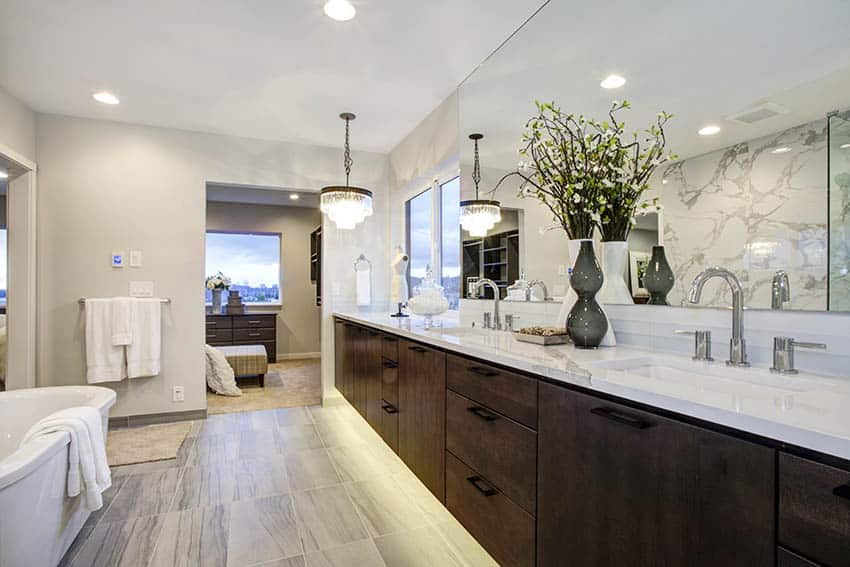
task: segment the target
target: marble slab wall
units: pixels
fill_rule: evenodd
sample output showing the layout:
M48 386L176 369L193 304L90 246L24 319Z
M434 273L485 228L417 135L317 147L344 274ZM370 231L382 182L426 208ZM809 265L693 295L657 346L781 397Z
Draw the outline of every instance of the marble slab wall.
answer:
M707 266L718 265L730 269L740 278L745 290L745 306L753 308L770 308L772 276L779 269L789 273L792 296L791 309L824 310L827 306L827 120L823 119L672 164L657 172L652 184L664 208L664 240L669 261L678 280L668 299L672 305L684 305L691 282ZM731 305L729 287L719 280L706 286L700 303L711 306Z

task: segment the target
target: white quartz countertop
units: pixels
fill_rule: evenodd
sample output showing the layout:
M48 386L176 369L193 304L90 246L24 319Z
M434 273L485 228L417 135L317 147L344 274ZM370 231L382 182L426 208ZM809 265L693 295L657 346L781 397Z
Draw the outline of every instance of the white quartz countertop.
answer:
M441 317L444 326L425 331L422 317L392 318L387 313L337 312L336 316L456 353L481 359L564 383L615 396L837 457L850 461L850 381L807 373L790 376L773 375L765 368L728 368L721 359L711 363L693 361L688 357L663 354L627 347L602 348L593 350L578 349L571 345L543 346L519 342L509 333L460 326L450 317Z

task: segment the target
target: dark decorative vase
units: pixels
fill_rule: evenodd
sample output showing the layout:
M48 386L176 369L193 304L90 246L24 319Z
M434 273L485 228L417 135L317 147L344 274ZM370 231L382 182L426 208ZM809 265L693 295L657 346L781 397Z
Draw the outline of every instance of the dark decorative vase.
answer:
M596 294L602 286L603 280L603 274L595 256L592 241L582 241L578 257L575 263L570 280L570 284L578 297L567 318L566 327L570 337L577 348L598 348L608 329L608 323L605 314L595 299Z
M674 285L675 278L672 270L666 258L665 251L663 246L653 246L651 257L644 276L644 287L650 294L648 304L655 305L668 305L667 296Z

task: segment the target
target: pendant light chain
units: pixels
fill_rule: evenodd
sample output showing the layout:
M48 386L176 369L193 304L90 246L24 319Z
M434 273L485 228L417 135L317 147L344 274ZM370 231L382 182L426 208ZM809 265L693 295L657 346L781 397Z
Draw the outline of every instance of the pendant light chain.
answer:
M349 186L349 180L351 168L353 164L353 161L350 154L350 139L349 128L350 118L345 117L345 138L344 161L344 166L346 174L346 186Z
M472 176L475 186L475 191L476 199L479 199L479 185L481 177L479 155L478 138L473 138L474 142L474 162Z

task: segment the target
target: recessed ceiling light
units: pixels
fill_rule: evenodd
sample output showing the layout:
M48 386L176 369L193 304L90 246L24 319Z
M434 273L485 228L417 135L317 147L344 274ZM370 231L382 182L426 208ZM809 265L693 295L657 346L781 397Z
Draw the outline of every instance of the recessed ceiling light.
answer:
M290 200L297 200L301 197L297 194L290 194L289 197Z
M95 100L101 103L111 105L116 105L120 102L118 98L113 94L107 91L99 91L92 95Z
M698 134L702 136L709 136L714 135L720 132L720 127L715 125L708 125L698 130Z
M8 178L8 173L4 171L0 170L0 179L4 179Z
M614 74L612 74L605 78L600 84L601 87L607 89L613 89L621 87L626 83L626 79L624 77Z
M337 21L348 21L355 17L356 13L355 7L347 0L328 0L324 5L324 11L327 16Z
M850 143L846 143L839 146L840 149L850 149Z
M774 148L771 152L771 153L776 154L783 154L791 151L792 147L782 146L780 147Z

